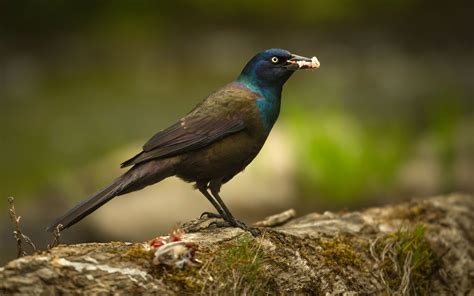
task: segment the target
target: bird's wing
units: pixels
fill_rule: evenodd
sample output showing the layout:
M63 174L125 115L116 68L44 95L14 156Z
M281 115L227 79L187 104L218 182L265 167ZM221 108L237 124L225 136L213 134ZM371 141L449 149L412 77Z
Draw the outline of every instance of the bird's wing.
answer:
M244 121L238 117L229 117L225 118L198 116L186 117L182 119L168 128L155 134L143 147L143 151L134 157L122 163L121 167L125 167L143 162L151 159L175 155L204 147L230 134L243 130L245 126Z

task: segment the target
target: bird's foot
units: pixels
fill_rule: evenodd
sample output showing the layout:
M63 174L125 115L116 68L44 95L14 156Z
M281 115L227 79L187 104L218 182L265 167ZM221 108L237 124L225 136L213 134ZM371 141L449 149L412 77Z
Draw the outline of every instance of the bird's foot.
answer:
M226 227L234 227L241 228L242 230L250 232L254 237L260 235L260 231L256 228L250 227L248 226L244 223L240 221L234 219L234 220L230 222L228 221L214 221L209 224L209 227L225 228Z
M218 214L219 213L207 212L203 212L200 216L200 218L203 218L205 216L208 218L216 218L221 219L221 218L223 219L222 215Z

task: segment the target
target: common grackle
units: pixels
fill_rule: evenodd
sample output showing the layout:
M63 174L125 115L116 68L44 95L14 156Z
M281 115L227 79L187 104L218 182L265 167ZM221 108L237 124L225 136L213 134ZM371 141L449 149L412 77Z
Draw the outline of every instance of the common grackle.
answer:
M318 68L319 63L315 56L311 59L295 55L283 49L269 49L255 55L246 65L236 80L226 85L210 95L176 123L154 135L143 147L142 151L130 159L122 163L121 167L131 167L128 171L116 179L108 186L82 201L59 218L47 228L49 232L59 227L61 231L76 223L115 197L140 189L174 175L188 182L194 182L196 187L212 204L220 214L207 213L216 217L221 217L224 221L216 224L220 226L230 226L248 229L243 223L235 219L224 203L219 195L221 185L229 181L249 164L259 152L279 115L282 87L294 72L299 69Z

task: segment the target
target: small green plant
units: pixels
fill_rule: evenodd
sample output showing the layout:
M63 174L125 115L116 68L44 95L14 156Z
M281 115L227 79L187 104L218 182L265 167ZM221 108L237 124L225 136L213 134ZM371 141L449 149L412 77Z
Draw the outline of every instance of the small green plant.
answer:
M203 289L209 293L214 294L232 294L236 295L247 294L263 294L268 290L267 286L269 279L265 277L263 270L263 260L262 253L259 242L251 237L244 235L238 239L229 243L229 245L221 248L217 253L213 254L213 258L201 269L200 273L209 279Z
M194 294L217 295L254 295L265 294L270 290L269 285L270 279L265 276L263 265L263 259L260 242L247 234L221 245L217 250L203 250L198 252L198 258L204 262L200 268L187 266L181 269L160 266L154 267L156 276L162 277L165 282L172 282L178 291L185 291ZM137 256L144 256L140 252Z
M373 256L378 250L380 254L375 256L379 264L380 271L379 275L386 286L387 293L391 294L395 292L402 295L427 295L429 291L429 279L438 265L438 259L425 238L426 227L422 224L418 224L413 227L408 227L402 226L396 231L377 241L371 250Z

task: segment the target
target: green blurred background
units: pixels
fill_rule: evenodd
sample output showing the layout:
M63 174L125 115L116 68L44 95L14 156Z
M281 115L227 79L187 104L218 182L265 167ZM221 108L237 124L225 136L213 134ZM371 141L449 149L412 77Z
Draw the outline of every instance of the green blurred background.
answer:
M318 57L322 65L319 70L296 73L284 88L281 116L261 154L245 173L223 188L223 196L238 217L250 222L292 206L301 214L311 211L356 209L405 199L458 191L474 193L474 38L472 32L473 2L440 2L424 0L266 1L124 1L33 1L9 0L0 2L0 194L0 263L13 257L15 248L7 213L7 196L14 196L24 231L43 249L50 237L43 230L50 221L85 196L95 191L119 174L118 164L138 151L148 138L186 113L209 93L235 78L249 58L257 52L270 47L281 47L301 55ZM123 240L144 240L171 229L176 222L190 220L211 207L189 184L167 181L153 188L115 200L64 234L63 242Z

